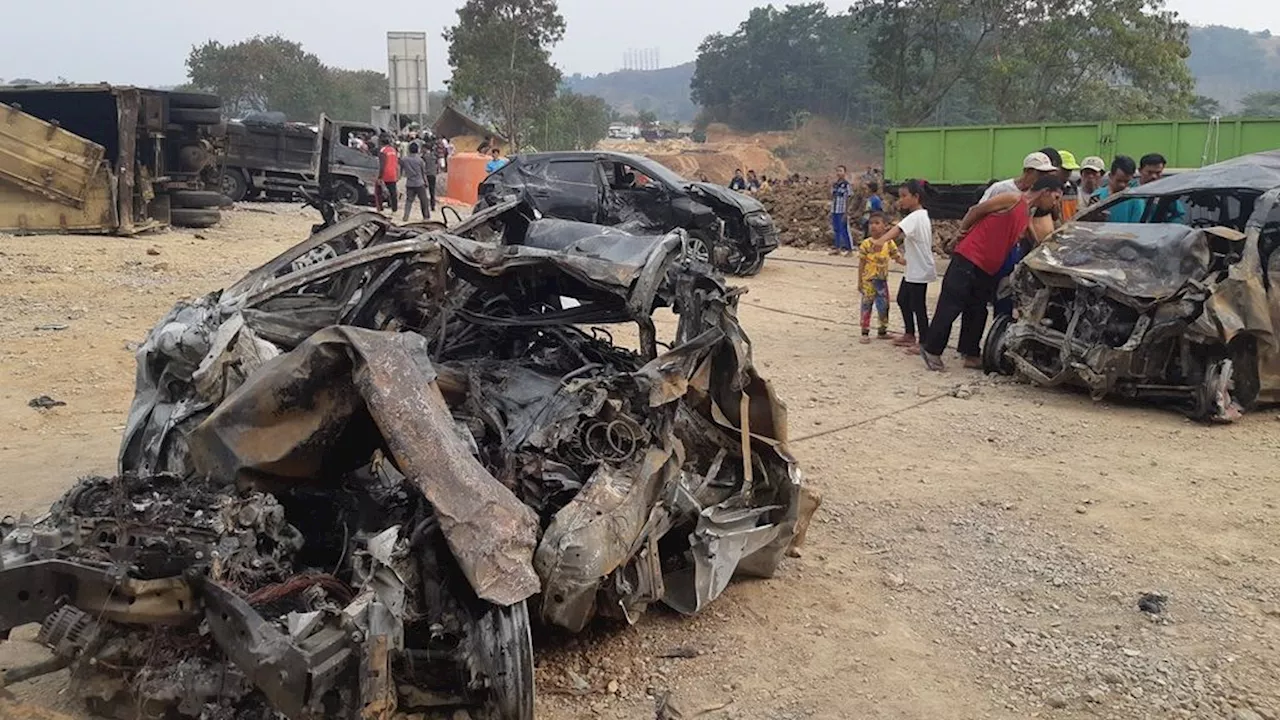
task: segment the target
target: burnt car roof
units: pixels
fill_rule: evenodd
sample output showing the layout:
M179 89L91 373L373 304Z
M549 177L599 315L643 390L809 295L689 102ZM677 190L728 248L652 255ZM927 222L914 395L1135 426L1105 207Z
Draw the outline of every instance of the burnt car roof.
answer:
M1280 149L1247 155L1161 179L1148 184L1129 189L1125 195L1129 197L1145 197L1164 196L1216 189L1247 189L1263 192L1280 186Z

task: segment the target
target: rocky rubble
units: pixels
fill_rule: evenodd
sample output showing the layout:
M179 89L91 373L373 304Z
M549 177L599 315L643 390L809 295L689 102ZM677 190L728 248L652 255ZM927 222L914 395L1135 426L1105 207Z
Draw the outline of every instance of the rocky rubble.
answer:
M824 184L813 183L793 185L775 185L757 196L772 216L780 232L782 243L789 246L812 249L825 249L831 247L832 235L830 216L830 192ZM957 239L959 222L952 220L934 220L934 252L940 256L946 256ZM886 196L885 205L891 221L898 220L896 199ZM862 207L866 196L859 190L850 201L851 207ZM855 227L852 232L856 239L860 231Z

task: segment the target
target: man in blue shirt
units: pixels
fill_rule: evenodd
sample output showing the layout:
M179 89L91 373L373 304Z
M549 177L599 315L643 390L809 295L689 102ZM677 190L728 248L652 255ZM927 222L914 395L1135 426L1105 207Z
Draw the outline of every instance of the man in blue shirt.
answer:
M1133 185L1137 167L1133 159L1124 155L1117 155L1112 162L1106 185L1093 194L1098 201L1103 201L1112 195L1123 192ZM1146 205L1145 201L1136 199L1118 203L1107 210L1107 221L1115 223L1140 223Z
M491 160L486 163L486 173L492 174L506 165L509 160L502 158L501 151L498 147L491 148Z

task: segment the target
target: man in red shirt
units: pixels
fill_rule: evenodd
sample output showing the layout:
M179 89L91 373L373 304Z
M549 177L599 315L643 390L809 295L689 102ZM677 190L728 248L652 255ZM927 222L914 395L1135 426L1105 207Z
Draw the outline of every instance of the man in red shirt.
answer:
M1055 173L1041 176L1026 192L999 194L970 208L960 227L961 240L956 246L944 277L935 313L921 348L921 354L929 370L940 371L944 369L941 356L948 344L955 319L962 319L958 348L967 368L981 368L981 341L987 318L987 304L993 299L999 272L1014 245L1031 232L1031 217L1034 210L1048 211L1055 207L1062 197L1063 183Z
M382 140L382 146L379 152L379 179L375 187L375 202L378 213L382 211L384 194L387 194L390 208L393 214L398 211L398 185L399 161L398 152L394 143L390 137L383 135Z

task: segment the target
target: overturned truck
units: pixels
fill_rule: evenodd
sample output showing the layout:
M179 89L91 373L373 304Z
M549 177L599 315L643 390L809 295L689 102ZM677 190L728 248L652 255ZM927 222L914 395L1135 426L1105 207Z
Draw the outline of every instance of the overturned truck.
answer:
M786 409L752 365L750 342L736 319L738 291L688 256L684 232L620 242L620 231L558 220L533 220L511 202L481 213L449 234L395 227L371 212L341 218L221 292L179 304L154 328L138 355L137 389L121 449L119 478L84 478L42 518L10 520L0 530L0 631L35 622L54 659L9 679L69 666L73 691L95 712L112 717L285 718L386 718L396 711L466 706L474 717L526 720L534 716L530 618L577 632L598 615L633 621L653 602L693 614L718 596L735 574L771 575L804 521L800 471L787 449ZM663 342L653 312L663 306L675 312L674 334ZM493 235L515 233L522 245L493 243ZM635 335L631 348L602 327Z

